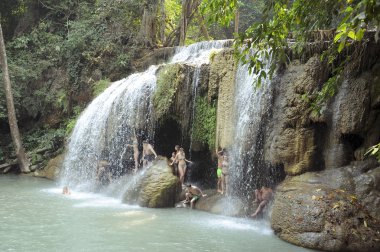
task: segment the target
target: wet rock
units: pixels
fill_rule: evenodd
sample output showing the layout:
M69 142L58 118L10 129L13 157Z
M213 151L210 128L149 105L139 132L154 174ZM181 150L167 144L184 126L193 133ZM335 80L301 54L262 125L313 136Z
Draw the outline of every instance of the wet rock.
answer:
M175 207L175 202L178 202L181 189L181 185L179 179L173 175L167 159L163 157L160 157L152 163L152 166L148 167L146 171L143 171L141 180L137 181L133 187L126 191L123 197L123 202L131 204L137 203L139 206L153 208Z
M234 125L233 114L235 94L235 75L236 65L232 49L226 49L215 55L210 64L209 85L208 99L211 100L218 99L217 113L216 139L216 146L227 147L233 143L233 131Z
M316 249L332 251L378 251L380 247L380 192L376 186L380 183L380 166L360 174L357 171L358 161L356 164L336 169L319 172L310 172L294 177L289 177L277 187L272 213L272 227L277 235L281 238L296 245ZM367 163L362 165L368 167Z
M50 160L46 166L43 169L39 170L38 169L34 171L33 176L40 177L48 178L49 179L54 180L58 179L61 168L63 164L64 158L64 154L61 154Z
M204 192L208 196L200 198L195 205L195 209L204 211L216 214L239 217L246 216L246 209L244 204L242 200L236 197L227 197L222 195L214 190L205 190Z
M310 103L303 97L307 96L319 88L323 81L327 79L327 70L317 57L311 57L306 64L302 64L298 61L293 61L283 73L279 73L272 83L276 87L274 100L273 117L271 124L267 128L268 133L265 149L265 159L274 164L283 163L285 172L290 175L297 175L317 168L318 160L315 159L318 152L317 146L320 137L317 133L317 128L312 125Z

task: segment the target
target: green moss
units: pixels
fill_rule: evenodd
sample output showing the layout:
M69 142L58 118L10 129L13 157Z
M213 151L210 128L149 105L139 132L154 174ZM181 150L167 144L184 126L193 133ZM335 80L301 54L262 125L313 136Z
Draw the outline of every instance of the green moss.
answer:
M182 67L178 64L173 65L169 65L162 68L158 74L157 81L156 90L153 98L153 102L156 114L158 120L162 118L169 110L174 101L176 91L182 79L181 74Z
M109 86L110 82L110 80L108 79L103 79L101 80L100 80L94 83L93 89L92 92L93 96L95 97L99 95L101 93Z
M209 149L213 149L215 145L215 141L216 135L215 137L216 127L216 107L215 103L211 103L211 104L207 101L207 97L198 97L196 100L195 114L193 127L192 132L193 130L193 140L201 142L208 145Z

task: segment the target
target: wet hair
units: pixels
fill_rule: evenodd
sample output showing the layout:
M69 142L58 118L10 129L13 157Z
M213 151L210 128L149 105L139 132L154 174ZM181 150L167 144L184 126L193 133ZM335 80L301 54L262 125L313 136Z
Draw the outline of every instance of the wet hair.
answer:
M146 139L142 141L144 142L142 143L148 143L150 142Z

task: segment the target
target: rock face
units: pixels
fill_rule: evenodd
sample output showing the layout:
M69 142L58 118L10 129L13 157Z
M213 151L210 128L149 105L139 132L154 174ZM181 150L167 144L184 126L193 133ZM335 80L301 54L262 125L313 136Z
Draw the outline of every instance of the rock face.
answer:
M134 186L126 191L123 197L123 202L130 204L137 204L143 207L156 208L173 207L178 200L181 192L181 184L178 178L174 176L166 158L160 157L159 159L153 162L151 166L140 175L141 177Z
M364 162L357 162L345 167L317 172L310 172L297 176L287 178L277 189L272 214L272 227L279 237L294 244L305 247L331 251L380 251L380 214L379 210L380 200L379 183L380 167L374 159Z
M368 56L380 52L380 46L369 45L362 58L356 58L346 66L341 76L335 96L322 108L320 116L312 111L310 102L321 89L323 84L329 78L327 65L319 61L318 57L312 57L304 63L294 60L284 69L280 70L273 82L275 86L273 112L265 134L264 159L272 164L283 166L285 174L289 176L278 186L272 212L272 227L280 238L300 246L331 251L371 251L380 250L380 224L379 164L375 161L364 160L364 154L369 147L380 142L380 112L379 108L380 72L380 62L378 57L373 58Z
M223 147L231 146L233 141L233 137L234 119L232 115L234 114L233 107L234 109L235 91L235 75L236 65L232 50L223 50L223 51L215 55L214 59L210 66L210 76L208 98L213 99L218 98L217 112L218 111L217 117L216 136L216 145Z
M271 124L268 128L268 141L266 143L266 150L265 159L274 164L281 162L284 166L286 174L295 175L308 171L311 167L315 166L315 162L318 140L317 126L311 124L310 114L311 112L310 105L302 96L311 92L316 89L318 89L327 78L327 70L317 57L311 57L306 64L302 64L298 61L292 62L286 70L275 79L272 84L276 87L275 101L273 111L273 117L271 120Z

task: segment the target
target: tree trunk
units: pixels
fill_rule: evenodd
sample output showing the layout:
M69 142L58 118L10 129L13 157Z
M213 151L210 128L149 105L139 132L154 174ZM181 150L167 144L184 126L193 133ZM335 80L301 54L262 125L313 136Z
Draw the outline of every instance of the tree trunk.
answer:
M180 29L180 33L179 46L184 46L185 44L187 28L188 23L188 19L187 14L188 16L188 11L191 0L183 0L182 3L182 7Z
M210 40L210 37L206 26L204 20L203 16L199 13L198 15L198 19L200 27L200 29L202 33L206 40Z
M187 29L190 22L196 12L201 1L199 0L182 0L182 8L180 28L179 39L179 44L180 46L184 46L185 44Z
M240 13L238 9L236 9L235 14L234 30L235 35L236 37L239 31L239 21Z
M9 123L12 139L14 144L18 161L21 171L26 173L30 171L29 167L29 163L26 157L24 149L22 143L17 123L16 114L14 106L13 98L8 70L7 60L5 47L2 30L1 23L0 24L0 62L3 74L4 86L4 91L5 93L7 106Z
M157 16L158 0L147 0L145 4L142 20L139 34L138 39L143 44L148 47L154 47L156 46L157 20Z

